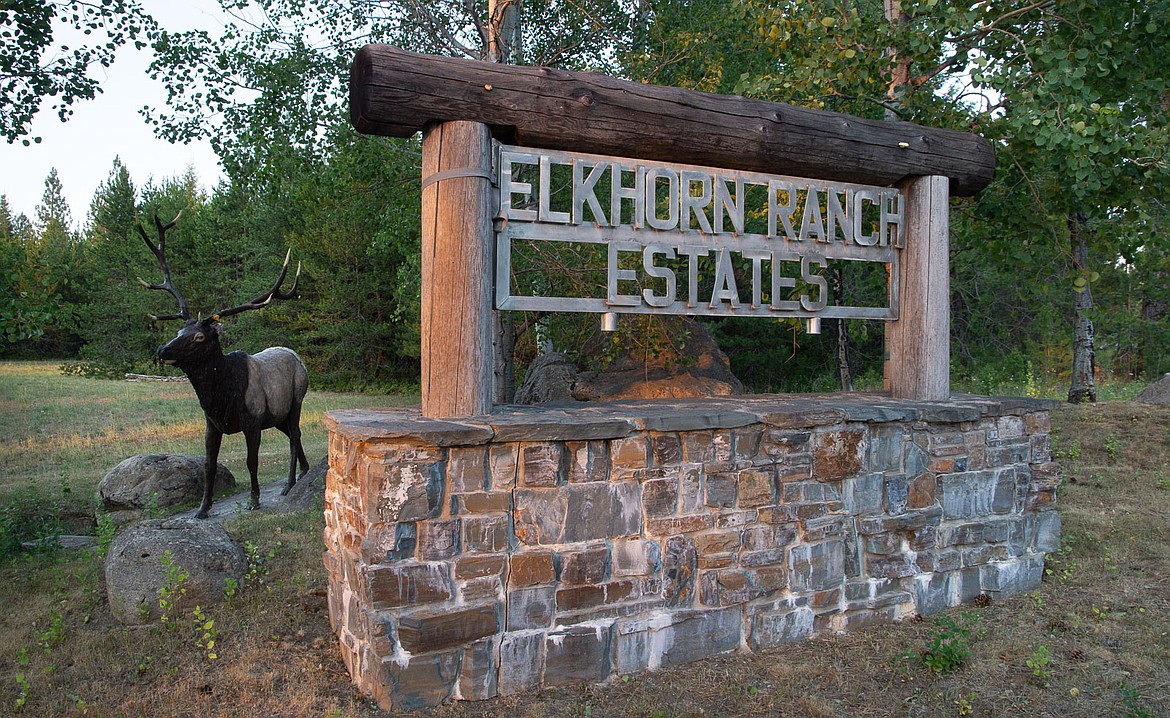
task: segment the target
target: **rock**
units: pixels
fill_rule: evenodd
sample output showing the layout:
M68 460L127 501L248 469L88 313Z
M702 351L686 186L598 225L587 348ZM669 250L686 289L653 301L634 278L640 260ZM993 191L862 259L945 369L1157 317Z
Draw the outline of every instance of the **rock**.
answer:
M627 399L649 399L729 396L743 393L743 385L731 372L727 357L718 347L710 330L700 323L685 317L664 318L666 335L675 340L677 349L651 357L640 357L625 351L603 371L579 373L572 392L573 398L583 401L609 401Z
M126 459L110 470L101 481L98 488L104 507L120 526L141 516L144 509L152 505L163 508L199 500L203 494L205 457L151 454L134 456ZM216 491L235 486L235 478L225 466L217 463Z
M159 590L165 586L171 589L176 615L188 616L196 605L206 606L224 600L225 579L240 580L249 567L244 551L218 523L186 518L172 518L147 521L127 528L117 535L110 548L105 565L107 592L111 613L124 624L137 625L152 623L160 619ZM178 586L164 564L164 557L186 576Z
M326 455L317 465L306 472L288 492L283 498L283 502L290 508L297 509L306 509L318 506L322 503L325 489L326 475L329 469L328 457Z
M1170 373L1167 373L1160 379L1151 384L1141 391L1133 400L1139 402L1161 404L1170 404Z
M573 387L577 378L577 369L571 360L562 353L552 352L538 356L529 366L522 384L515 394L514 404L534 404L574 402Z

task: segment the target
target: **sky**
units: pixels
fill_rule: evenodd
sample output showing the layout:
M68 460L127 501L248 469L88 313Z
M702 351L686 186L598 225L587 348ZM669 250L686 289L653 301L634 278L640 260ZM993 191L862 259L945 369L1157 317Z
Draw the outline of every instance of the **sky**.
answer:
M162 84L149 78L147 68L154 55L149 48L139 51L123 46L111 68L97 67L93 72L104 90L94 100L75 103L73 116L63 124L46 101L35 118L29 137L42 136L42 142L25 147L18 141L12 145L0 140L0 194L6 195L13 214L23 213L33 220L44 190L44 181L52 167L57 169L76 229L83 225L96 188L108 178L115 157L120 157L138 189L152 177L157 180L182 175L188 166L193 167L204 189L213 189L223 175L209 143L173 144L157 139L138 111L143 105L164 106L167 94ZM216 29L224 24L217 0L142 0L142 6L169 30Z

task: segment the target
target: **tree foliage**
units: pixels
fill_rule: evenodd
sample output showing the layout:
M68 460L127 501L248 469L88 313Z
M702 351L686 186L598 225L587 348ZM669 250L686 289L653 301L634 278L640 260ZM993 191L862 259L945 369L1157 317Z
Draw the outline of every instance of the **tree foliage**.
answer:
M46 98L53 98L52 108L63 122L72 114L72 105L79 100L90 99L102 91L98 79L91 74L93 66L110 67L119 48L129 43L142 49L155 24L136 0L5 0L0 6L0 105L6 109L0 115L0 133L10 143L21 139L26 146L32 121Z

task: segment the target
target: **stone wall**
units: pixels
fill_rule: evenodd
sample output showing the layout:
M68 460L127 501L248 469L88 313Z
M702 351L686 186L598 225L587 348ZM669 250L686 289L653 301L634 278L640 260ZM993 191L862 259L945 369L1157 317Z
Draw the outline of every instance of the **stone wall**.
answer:
M482 699L555 685L598 681L738 650L765 650L810 636L935 612L987 593L992 598L1034 588L1042 578L1044 555L1059 545L1060 521L1053 505L1060 469L1051 461L1048 404L1024 399L957 398L948 402L923 403L857 395L743 397L721 400L597 404L571 408L501 407L493 415L457 421L423 419L413 410L332 411L325 512L330 615L347 665L357 686L387 709L423 707L451 699Z

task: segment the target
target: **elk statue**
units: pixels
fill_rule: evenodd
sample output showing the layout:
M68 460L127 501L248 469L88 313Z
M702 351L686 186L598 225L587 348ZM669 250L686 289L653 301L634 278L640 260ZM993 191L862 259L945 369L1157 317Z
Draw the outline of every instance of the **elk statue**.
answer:
M197 395L206 420L206 460L203 499L195 517L207 518L212 502L215 473L223 435L244 432L247 448L247 466L251 480L250 509L259 508L258 453L262 430L275 427L288 436L290 444L290 464L288 481L281 495L286 494L296 483L298 461L303 474L309 467L301 442L300 413L308 382L307 370L296 352L284 347L272 347L251 356L239 350L224 355L219 341L223 331L220 320L248 310L261 309L273 300L287 300L294 297L300 272L299 263L292 287L286 292L279 291L287 275L291 249L286 254L280 274L271 289L244 304L217 312L205 319L191 317L186 301L172 283L165 255L166 234L179 220L181 213L164 225L155 213L157 244L153 243L139 222L135 222L138 231L156 258L164 280L158 284L150 284L139 278L144 287L169 292L178 303L179 312L164 316L149 315L155 321L181 319L185 322L175 338L157 350L157 358L161 363L178 367L186 374Z

